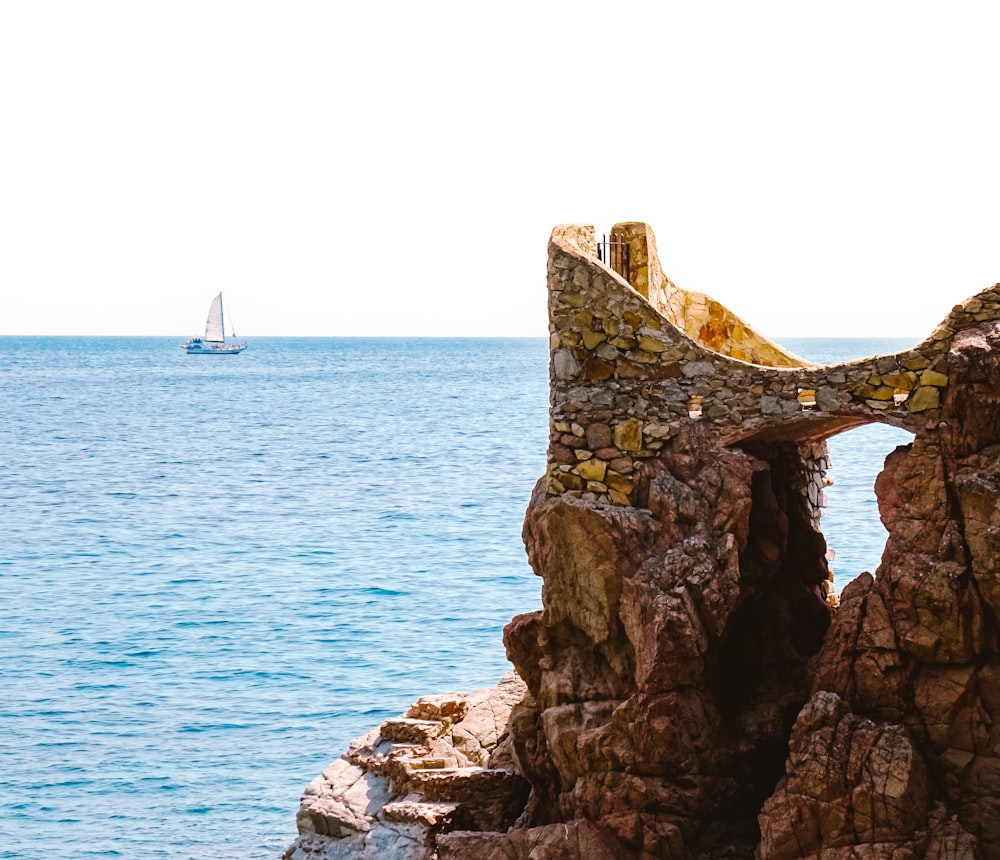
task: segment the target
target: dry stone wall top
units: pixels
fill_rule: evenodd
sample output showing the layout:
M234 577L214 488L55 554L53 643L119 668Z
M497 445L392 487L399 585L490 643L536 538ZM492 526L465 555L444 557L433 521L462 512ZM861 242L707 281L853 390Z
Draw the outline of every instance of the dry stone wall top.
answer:
M617 505L642 505L645 493L643 467L679 430L694 425L730 446L751 440L819 442L844 429L871 422L882 422L913 431L936 424L949 379L947 355L957 332L1000 317L1000 284L962 303L925 341L905 351L830 366L812 364L780 348L713 299L678 288L662 273L652 229L641 222L615 224L611 237L630 246L632 264L627 278L598 259L594 227L564 224L551 232L548 262L551 408L547 492Z

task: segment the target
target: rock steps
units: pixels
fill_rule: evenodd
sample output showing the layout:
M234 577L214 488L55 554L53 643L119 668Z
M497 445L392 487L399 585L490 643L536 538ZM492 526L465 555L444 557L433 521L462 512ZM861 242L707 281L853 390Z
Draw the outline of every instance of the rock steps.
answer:
M524 697L525 685L515 673L509 673L495 689L420 698L404 715L384 721L380 727L353 741L347 753L324 771L304 792L297 819L300 836L284 855L285 860L331 860L350 857L359 860L418 860L433 854L435 835L452 829L491 830L508 827L527 801L527 782L506 769L490 766L490 758L506 741L506 724L512 706Z

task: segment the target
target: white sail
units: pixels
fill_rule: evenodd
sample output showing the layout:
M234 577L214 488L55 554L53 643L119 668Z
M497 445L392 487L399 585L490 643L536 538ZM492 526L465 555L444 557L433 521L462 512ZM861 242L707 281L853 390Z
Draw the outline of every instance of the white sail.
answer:
M206 324L204 340L207 342L225 342L222 300L221 291L215 298L211 304Z

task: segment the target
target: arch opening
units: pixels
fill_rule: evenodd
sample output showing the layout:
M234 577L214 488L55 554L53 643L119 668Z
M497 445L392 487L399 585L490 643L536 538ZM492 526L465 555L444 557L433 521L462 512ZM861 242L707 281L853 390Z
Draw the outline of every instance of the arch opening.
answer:
M784 773L792 727L810 692L809 662L819 651L835 610L835 596L844 585L865 570L874 572L887 540L874 495L874 483L887 455L913 437L906 431L880 424L870 424L820 440L750 439L737 446L753 458L749 535L739 559L741 574L750 585L745 598L730 621L712 675L722 717L740 749L738 768L745 787L739 802L748 817L755 816ZM827 523L828 470L837 463L838 493L831 495L837 510Z
M826 491L826 504L822 512L822 530L832 553L833 583L837 594L852 580L865 571L875 574L883 553L888 535L881 520L874 488L876 479L883 468L886 457L901 445L908 445L914 437L910 431L880 423L872 423L831 437L827 440L829 481Z
M815 460L793 442L754 442L741 446L753 459L749 534L739 558L741 577L747 585L746 596L728 624L713 674L716 695L723 721L734 737L740 758L737 769L744 788L740 803L748 817L754 819L765 799L770 796L784 771L792 725L809 695L808 662L819 650L832 616L826 588L829 577L826 542L817 524L808 488L814 482Z

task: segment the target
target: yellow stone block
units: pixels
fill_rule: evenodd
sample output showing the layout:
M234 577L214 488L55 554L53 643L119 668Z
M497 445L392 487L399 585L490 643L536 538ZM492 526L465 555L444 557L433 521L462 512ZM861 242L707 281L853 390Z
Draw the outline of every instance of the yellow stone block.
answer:
M553 333L555 334L550 335L550 350L556 350L560 345L560 337L558 333Z
M581 308L586 302L586 298L582 293L568 292L565 291L559 294L562 302L566 305L576 308Z
M939 388L932 386L921 386L913 393L907 402L907 406L910 412L921 412L926 410L938 408L940 403L940 392Z
M627 310L623 315L624 322L628 325L635 329L641 326L643 321L641 316L638 314Z
M592 327L593 319L594 316L592 311L588 309L584 309L577 314L577 322L582 329L588 329Z
M607 339L605 334L603 332L585 331L583 334L583 344L588 349L592 349Z
M894 387L880 386L874 392L871 396L872 399L880 401L887 401L893 399L894 391Z
M642 447L642 433L643 425L642 421L636 418L632 418L625 422L615 425L613 429L613 440L616 447L623 451L639 451Z
M648 335L643 335L639 341L639 349L646 352L657 353L664 352L667 348L667 346L659 340Z
M914 387L915 377L912 373L909 374L886 374L881 377L884 385L908 391Z
M875 386L865 383L864 384L858 385L852 388L852 392L859 397L866 399L871 398L875 391Z
M572 331L561 332L562 342L568 346L573 346L578 345L580 341L580 337L579 333Z
M944 374L928 369L921 374L920 380L920 384L925 386L927 385L939 387L946 387L948 384L948 376Z
M558 482L562 484L566 489L575 490L583 490L587 483L578 475L571 472L560 472L558 478Z
M609 493L610 500L615 504L623 506L631 506L631 501L629 497L630 496L610 488Z
M930 361L925 357L919 354L911 358L901 361L902 365L911 371L921 370L927 367Z
M607 469L607 463L599 458L593 457L577 464L576 471L583 478L588 481L604 481Z
M609 469L606 473L604 481L610 489L628 495L633 491L634 487L633 482L627 478Z

